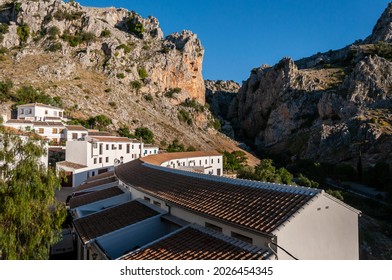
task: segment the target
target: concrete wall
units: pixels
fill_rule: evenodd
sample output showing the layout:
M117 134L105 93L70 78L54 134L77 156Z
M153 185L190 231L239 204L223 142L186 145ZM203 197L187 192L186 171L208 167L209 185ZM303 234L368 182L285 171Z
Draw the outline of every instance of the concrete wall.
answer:
M287 223L278 231L276 231L278 245L282 247L293 255L298 259L307 260L313 259L320 260L359 260L359 254L358 219L358 214L345 206L329 198L322 194L315 200ZM282 250L278 248L278 255L279 259L293 259Z
M66 161L75 163L88 166L88 160L87 162L88 153L87 155L88 149L88 145L87 141L67 141L66 144Z

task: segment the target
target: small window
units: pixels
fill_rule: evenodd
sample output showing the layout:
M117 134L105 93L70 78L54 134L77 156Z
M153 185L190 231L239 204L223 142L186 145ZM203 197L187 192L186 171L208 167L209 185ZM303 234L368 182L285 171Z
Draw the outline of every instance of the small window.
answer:
M199 164L201 167L202 163L201 160L199 160Z
M245 242L251 244L253 243L253 239L251 238L238 233L232 232L231 231L231 236L235 238Z
M116 149L115 144L112 144L112 150L115 150Z
M220 158L217 159L218 163L220 163Z
M97 164L97 158L94 158L94 164Z
M63 117L63 113L61 112L59 112L59 116L62 117Z
M144 200L145 200L149 202L152 200L148 197L144 196Z
M58 132L57 128L53 128L52 130L52 134L57 134Z
M106 163L110 162L109 161L109 157L106 157Z
M153 204L159 207L161 207L161 203L157 201L154 201Z
M106 144L106 150L109 150L109 144Z
M119 144L119 150L122 150L122 144Z
M205 222L205 227L216 231L218 232L222 232L222 228L213 224L211 224L207 222Z
M213 159L211 159L211 164L213 164Z
M24 114L24 109L21 109L20 112L20 114Z
M207 158L205 161L205 164L208 164Z
M29 109L28 113L31 114L32 114L32 109Z
M130 152L130 144L127 144L126 149L126 153L129 154Z
M99 163L102 163L102 158L100 156L99 161Z
M45 110L45 115L48 115L48 110Z
M72 139L74 140L78 139L78 134L76 133L72 133Z
M134 149L134 145L132 145L132 149Z
M43 134L44 132L44 128L39 128L38 131L39 134Z

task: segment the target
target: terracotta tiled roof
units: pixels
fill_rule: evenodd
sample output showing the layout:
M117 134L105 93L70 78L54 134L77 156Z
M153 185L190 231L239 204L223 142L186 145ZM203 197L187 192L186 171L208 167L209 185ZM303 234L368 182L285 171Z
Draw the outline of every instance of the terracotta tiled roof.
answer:
M60 122L51 122L37 121L33 121L34 126L41 127L46 126L61 127L65 127L63 126L65 125Z
M85 179L85 183L87 183L100 180L105 179L110 177L114 177L115 175L114 176L114 171L107 171L109 172L105 172L101 174L100 174L90 177L86 180Z
M265 250L226 236L219 233L206 230L199 227L191 226L193 227L187 227L149 245L136 251L121 257L122 260L260 260L265 259L270 254Z
M16 123L27 124L32 124L32 121L31 120L19 119L11 119L7 121L6 124L11 124L12 122L12 124Z
M93 192L71 198L69 202L70 208L72 209L80 206L89 204L97 201L102 200L122 194L123 194L123 191L117 187L113 187L105 189L99 191Z
M56 165L57 166L69 167L70 168L77 169L86 168L87 166L71 162L65 161L61 161L63 162L57 162Z
M102 142L120 142L118 143L125 142L134 142L130 139L125 137L114 137L116 136L110 137L105 137L93 136L92 138L95 140ZM89 136L91 136L90 134Z
M79 125L67 125L66 128L67 130L76 131L86 131L88 130L84 127Z
M45 121L50 120L56 120L60 121L63 119L60 117L53 117L45 116Z
M159 214L158 212L137 201L132 201L95 213L79 219L74 220L74 226L83 243L87 243L88 241L100 236L139 222Z
M223 178L219 176L205 175L176 170L158 166L154 166L144 163L140 160L135 160L116 167L116 176L122 181L138 190L165 201L170 204L231 225L265 234L269 234L286 221L316 195L322 191L320 190L243 180Z
M142 158L142 161L156 165L160 165L165 162L171 160L187 158L199 157L214 156L221 156L221 154L215 151L197 151L193 152L183 152L169 153L165 153L154 155L150 155Z
M111 133L103 131L92 130L88 130L88 134L91 136L98 136L109 137L113 137L116 136L111 134Z
M117 178L113 176L111 177L105 178L101 180L96 180L85 183L75 188L75 192L80 191L87 190L96 187L114 182L118 181L117 180Z

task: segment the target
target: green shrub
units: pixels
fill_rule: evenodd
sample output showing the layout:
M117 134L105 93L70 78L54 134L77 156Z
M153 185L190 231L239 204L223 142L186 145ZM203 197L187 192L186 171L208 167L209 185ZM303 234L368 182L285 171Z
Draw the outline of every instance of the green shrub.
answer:
M169 91L165 93L165 97L172 98L174 97L174 94L177 94L181 92L182 90L183 89L176 87L178 88L173 88L169 89Z
M27 42L28 39L30 35L30 29L28 25L26 24L22 24L24 25L18 26L17 30L17 34L22 42L24 43Z
M192 119L189 113L184 109L182 109L179 111L178 118L181 122L184 122L188 124L189 125L193 124L192 123Z
M112 124L112 120L106 116L104 115L97 115L99 116L91 117L87 120L88 127L93 128L101 130L106 130L106 127L111 124Z
M4 102L9 100L13 98L11 94L11 90L13 87L13 83L10 79L4 81L0 81L0 102Z
M143 84L139 81L135 80L131 82L131 87L136 90L137 90L137 91L141 89L142 85Z
M145 68L138 68L138 73L141 80L143 80L148 77L148 74Z
M111 88L108 88L103 91L106 93L110 93L112 91Z
M125 78L125 74L123 73L119 73L115 76L119 79L124 79Z
M71 34L67 31L60 37L64 40L68 42L70 46L75 47L84 42L84 43L88 43L96 40L96 36L91 32L87 32L81 31L74 33L76 34Z
M166 54L168 54L170 52L170 48L166 46L165 46L161 49L161 53Z
M126 22L127 27L130 33L133 34L138 37L141 38L143 33L145 32L144 27L142 23L138 23L134 22L134 18L132 17L131 17L127 19Z
M117 104L114 102L112 101L108 103L112 108L117 109Z
M107 38L111 36L111 32L107 29L105 27L104 31L103 29L100 35L101 38Z
M153 98L151 94L148 94L144 96L144 98L145 100L150 102L153 101Z
M71 21L73 20L77 20L81 18L83 14L83 12L72 12L70 13L64 10L60 10L59 8L53 15L54 18L59 21L67 20Z
M54 52L62 50L62 46L61 43L54 43L50 45L46 50L52 52Z
M49 28L48 32L47 32L49 36L49 39L52 40L56 39L60 32L61 31L57 28L59 27L54 26L50 28Z
M0 34L4 34L8 33L9 29L9 26L8 25L4 23L0 23Z
M180 143L178 139L174 139L171 144L170 143L167 149L167 152L184 152L185 150L184 145L181 143Z
M117 45L116 50L119 49L123 49L124 53L127 54L131 52L131 50L130 46L129 46L125 44L122 44L118 46Z
M154 136L153 132L146 127L139 127L135 129L135 133L134 134L135 138L139 139L142 138L144 142L145 143L149 144L153 144L154 142Z

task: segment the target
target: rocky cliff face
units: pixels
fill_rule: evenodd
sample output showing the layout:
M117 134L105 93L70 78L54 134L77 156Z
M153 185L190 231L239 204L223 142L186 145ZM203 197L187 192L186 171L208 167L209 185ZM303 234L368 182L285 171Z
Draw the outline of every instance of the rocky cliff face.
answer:
M53 97L60 97L66 113L72 117L82 119L101 114L108 116L113 122L110 129L115 130L125 125L131 129L143 126L150 128L154 132L156 143L163 148L176 138L187 147L191 145L197 149L208 150L212 149L227 150L237 149L237 143L218 132L212 125L214 119L209 111L204 109L205 97L205 89L202 74L202 65L204 49L196 35L189 31L185 31L164 36L157 19L153 17L143 18L134 12L113 8L85 8L75 2L65 3L59 0L47 0L43 1L23 0L14 1L0 0L0 81L11 79L14 85L12 90L15 95L21 86L30 85ZM12 101L0 103L0 113L9 116ZM251 163L256 165L257 161L253 156Z
M389 42L392 37L392 5L389 5L374 29L374 33L363 42L359 42L340 50L315 55L296 62L288 58L283 59L274 67L264 66L252 70L249 79L243 83L236 98L232 102L228 115L237 135L262 153L277 153L289 156L295 155L317 161L334 163L343 162L355 165L361 151L365 165L371 165L383 161L392 164L392 61L392 46Z
M3 1L0 12L0 21L8 25L8 32L3 35L2 46L8 49L23 46L23 51L17 55L18 61L26 56L44 54L49 50L74 61L84 68L102 72L112 79L115 84L121 78L121 84L128 84L133 81L143 81L140 92L164 93L173 88L180 88L182 93L177 96L179 103L187 98L195 98L199 103L204 104L205 94L204 84L201 72L204 50L196 35L189 31L172 34L164 38L157 19L152 17L145 19L134 12L114 8L102 9L81 7L77 2L65 3L59 0L50 0L46 1ZM48 73L46 80L53 79ZM21 37L24 31L27 35ZM61 63L58 68L62 68Z

